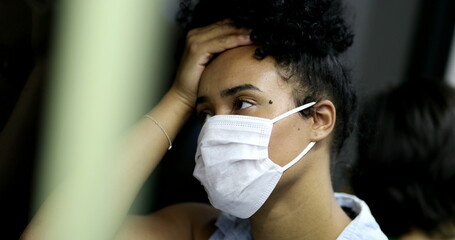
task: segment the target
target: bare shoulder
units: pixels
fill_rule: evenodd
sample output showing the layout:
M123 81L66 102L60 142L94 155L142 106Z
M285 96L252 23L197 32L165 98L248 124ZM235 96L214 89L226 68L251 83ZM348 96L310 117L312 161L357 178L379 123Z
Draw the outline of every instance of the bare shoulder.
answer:
M216 229L214 224L220 212L209 205L200 203L183 203L170 206L162 209L152 214L143 216L129 216L120 231L117 239L123 240L124 239L180 239L197 240L208 239L215 230Z

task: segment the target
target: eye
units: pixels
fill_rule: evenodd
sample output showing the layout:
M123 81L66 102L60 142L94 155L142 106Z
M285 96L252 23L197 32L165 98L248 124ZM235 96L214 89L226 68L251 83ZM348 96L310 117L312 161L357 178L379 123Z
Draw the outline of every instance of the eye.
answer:
M234 102L234 110L240 110L248 108L254 105L250 102L245 100L240 99L236 99Z
M242 103L239 109L243 109L247 108L251 106L254 106L250 103L245 101L242 101Z

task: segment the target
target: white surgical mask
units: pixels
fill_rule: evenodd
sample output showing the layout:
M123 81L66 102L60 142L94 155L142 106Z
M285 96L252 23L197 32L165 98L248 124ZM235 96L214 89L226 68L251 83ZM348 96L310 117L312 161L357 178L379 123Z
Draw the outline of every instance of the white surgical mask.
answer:
M210 118L206 121L199 135L197 150L195 158L196 164L193 175L201 182L205 189L212 205L216 208L240 218L248 218L256 212L264 203L270 195L281 177L283 172L295 164L314 146L315 142L311 142L302 152L286 165L282 167L271 161L268 155L268 147L274 123L290 115L312 106L316 102L312 102L289 111L273 119L255 117L239 115L217 115Z

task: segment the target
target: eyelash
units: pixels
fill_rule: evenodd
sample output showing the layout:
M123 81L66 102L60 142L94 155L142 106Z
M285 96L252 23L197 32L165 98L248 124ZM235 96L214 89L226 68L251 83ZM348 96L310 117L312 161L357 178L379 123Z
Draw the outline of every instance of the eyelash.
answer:
M233 111L238 110L244 110L241 108L244 103L250 104L251 105L255 105L252 102L241 98L236 98L235 100L234 98L233 105ZM250 106L245 108L244 109L250 108L248 107L252 107Z
M243 109L241 109L242 105L242 104L246 103L251 105L255 105L252 101L243 99L241 98L235 98L232 103L232 112L239 111L237 110L243 110L248 108L252 106L250 106L249 106ZM196 114L199 120L203 123L205 122L208 115L212 115L206 111L202 111Z

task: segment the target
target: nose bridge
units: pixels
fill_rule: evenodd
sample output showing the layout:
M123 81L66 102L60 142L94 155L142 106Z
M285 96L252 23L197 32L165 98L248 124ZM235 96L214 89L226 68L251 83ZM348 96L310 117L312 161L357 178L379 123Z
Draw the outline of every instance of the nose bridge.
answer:
M211 105L212 109L214 115L228 115L232 114L233 103L233 99L230 97L225 97L221 96L220 91L214 91L210 96Z
M218 95L211 95L206 98L208 99L207 102L209 103L210 107L210 111L213 116L218 115L228 115L232 114L232 106L231 100L222 98Z
M216 104L214 106L214 115L228 115L232 114L232 110L228 104L227 104L222 101L220 102L222 103Z

